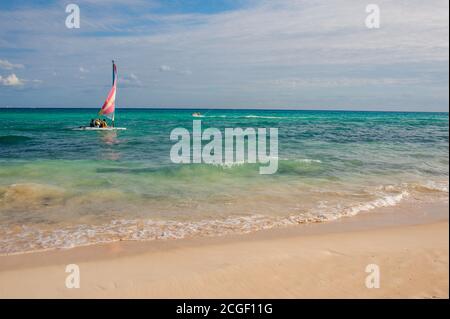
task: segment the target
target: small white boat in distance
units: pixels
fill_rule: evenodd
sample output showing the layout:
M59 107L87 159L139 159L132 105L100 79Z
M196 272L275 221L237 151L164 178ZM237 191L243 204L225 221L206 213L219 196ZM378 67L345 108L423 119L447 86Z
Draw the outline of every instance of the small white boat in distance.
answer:
M203 117L203 115L199 112L195 112L191 114L193 115L191 116L196 117Z
M114 120L115 122L115 102L117 86L117 68L113 59L112 64L112 72L113 70L112 79L113 77L112 83L112 87L102 107L98 114L99 115L103 115L112 121L112 125L110 127L105 120L99 119L92 119L89 126L81 126L75 130L104 131L108 131L127 130L123 127L115 127Z

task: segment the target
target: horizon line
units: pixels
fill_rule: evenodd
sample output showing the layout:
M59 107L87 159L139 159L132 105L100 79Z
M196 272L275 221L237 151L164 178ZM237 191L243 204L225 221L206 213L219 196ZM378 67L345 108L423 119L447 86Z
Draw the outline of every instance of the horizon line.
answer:
M424 111L402 110L379 110L373 109L365 110L343 109L338 108L336 109L319 109L297 108L287 108L283 109L267 108L231 108L221 107L213 108L201 107L197 108L193 107L155 107L148 106L144 107L122 107L118 110L142 109L161 110L227 110L237 111L241 110L243 111L247 110L256 111L321 111L325 112L329 111L340 112L383 112L390 113L388 112L403 113L449 113L449 110L445 111ZM61 107L47 106L43 107L23 106L1 106L0 109L67 109L99 109L99 107Z

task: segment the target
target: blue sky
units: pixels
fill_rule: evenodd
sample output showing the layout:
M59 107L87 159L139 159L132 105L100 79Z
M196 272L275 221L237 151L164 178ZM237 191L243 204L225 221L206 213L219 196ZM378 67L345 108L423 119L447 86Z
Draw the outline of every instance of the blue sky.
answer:
M448 111L449 21L447 0L370 1L350 0L323 1L309 0L184 0L129 0L17 1L1 0L0 5L0 107L99 107L106 96L111 79L110 60L116 59L119 72L117 107L266 108L432 111ZM381 26L378 30L365 28L366 4L375 2L381 9ZM67 29L65 7L69 3L79 4L81 12L81 29Z

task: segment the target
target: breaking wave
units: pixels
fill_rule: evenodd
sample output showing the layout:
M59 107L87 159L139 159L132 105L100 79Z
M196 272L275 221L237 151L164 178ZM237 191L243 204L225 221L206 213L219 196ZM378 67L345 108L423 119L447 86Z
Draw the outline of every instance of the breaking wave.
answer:
M365 202L357 203L344 207L323 207L319 206L315 209L307 212L280 217L258 214L220 219L207 219L196 221L188 221L141 219L118 219L99 225L90 225L86 224L67 226L56 229L43 229L37 226L23 226L8 227L4 225L0 226L0 254L13 254L54 249L63 249L81 246L119 241L143 241L197 237L220 236L231 234L240 234L278 227L300 224L324 222L336 220L345 217L350 217L382 207L394 206L411 196L405 185L393 186L379 186L378 191L382 190L390 193L381 193L378 198ZM448 192L448 186L429 182L422 185L429 190L443 192ZM412 190L418 189L418 185L407 185Z

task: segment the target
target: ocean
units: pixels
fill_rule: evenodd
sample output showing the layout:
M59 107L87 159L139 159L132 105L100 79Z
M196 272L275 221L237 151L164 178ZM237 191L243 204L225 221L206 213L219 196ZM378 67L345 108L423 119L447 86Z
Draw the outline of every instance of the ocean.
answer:
M126 131L108 132L76 131L77 126L86 125L96 116L97 109L11 109L0 109L0 255L79 246L123 240L159 240L200 236L218 236L233 233L244 233L302 223L323 222L370 212L379 207L397 205L403 201L448 201L449 145L449 113L233 110L202 110L202 118L193 118L192 113L198 110L174 109L119 109L116 115L116 126L127 127ZM170 151L175 142L170 140L170 132L178 126L192 131L193 119L202 121L202 126L223 129L232 127L278 128L279 160L277 173L270 175L259 175L259 164L239 163L235 165L175 164L171 162Z

